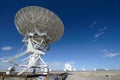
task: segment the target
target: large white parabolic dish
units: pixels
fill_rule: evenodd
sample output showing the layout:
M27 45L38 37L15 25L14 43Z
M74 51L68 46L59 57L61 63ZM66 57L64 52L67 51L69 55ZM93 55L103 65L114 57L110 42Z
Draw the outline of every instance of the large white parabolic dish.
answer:
M18 30L22 35L27 36L28 36L29 33L34 33L35 35L37 29L37 32L42 33L47 33L47 36L51 38L50 39L49 43L51 43L57 41L63 34L64 30L64 26L62 22L58 16L56 14L45 8L40 7L36 6L30 6L23 8L17 12L16 16L15 17L15 24ZM36 36L38 41L40 40L39 37L40 36Z

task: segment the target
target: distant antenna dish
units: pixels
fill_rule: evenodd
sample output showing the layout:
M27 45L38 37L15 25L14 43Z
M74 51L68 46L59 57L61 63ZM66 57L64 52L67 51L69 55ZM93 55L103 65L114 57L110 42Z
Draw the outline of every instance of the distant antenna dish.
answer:
M63 70L68 71L72 71L72 66L70 64L66 63L65 65L65 69Z
M34 39L38 41L42 40L41 39L41 37L38 37L45 34L48 35L45 37L49 38L49 43L55 42L56 41L63 35L64 29L62 21L60 20L58 16L49 10L48 9L36 6L30 6L28 7L22 8L22 9L18 11L15 17L15 24L18 30L21 34L25 36L29 36L30 32L32 34Z

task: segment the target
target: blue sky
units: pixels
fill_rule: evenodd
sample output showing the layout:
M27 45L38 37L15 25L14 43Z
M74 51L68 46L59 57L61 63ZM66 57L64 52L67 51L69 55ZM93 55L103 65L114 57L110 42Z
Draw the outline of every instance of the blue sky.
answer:
M22 46L23 45L22 40L23 38L21 34L19 34L15 26L14 22L14 18L17 11L22 8L28 6L38 6L46 8L52 11L58 15L60 17L64 24L65 31L63 37L58 41L52 44L51 45L51 50L47 52L45 56L43 56L43 58L46 62L52 66L55 66L56 69L61 69L63 68L65 63L70 63L74 67L79 70L83 68L87 69L100 68L116 69L120 68L120 39L120 4L119 6L120 2L119 0L65 0L15 0L1 0L0 3L0 32L1 36L0 41L0 57L7 57L15 55L17 52Z

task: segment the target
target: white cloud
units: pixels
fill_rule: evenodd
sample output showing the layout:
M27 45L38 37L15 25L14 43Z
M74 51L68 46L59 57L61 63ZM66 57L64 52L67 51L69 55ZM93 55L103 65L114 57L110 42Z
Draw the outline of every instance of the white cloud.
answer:
M105 52L109 51L109 49L104 49L101 51Z
M7 51L12 49L12 47L10 46L6 46L1 48L3 51Z
M65 62L72 65L76 63L73 61L69 61L71 62Z
M109 27L106 26L102 28L98 30L98 31L94 36L93 42L95 42L97 38L98 38L105 33L105 30Z
M0 70L7 70L8 66L9 66L11 65L4 62L5 61L10 57L4 56L0 58Z
M104 26L106 27L103 27L101 30L100 28L98 33L93 36L96 38L97 38L101 35L105 33L103 32L109 27Z
M120 53L115 51L116 50L110 49L100 49L102 50L98 50L102 53L103 53L103 57L105 57L112 58L120 55Z
M105 31L108 27L106 26L104 27L103 28L98 31L101 32Z
M96 34L95 33L94 37L97 38L105 32L100 32Z
M63 70L64 65L63 64L61 61L57 61L53 62L49 62L49 64L48 62L50 69L55 70Z
M97 40L94 39L91 41L95 42Z
M91 28L95 27L96 23L96 21L95 21L91 24Z
M52 62L48 62L48 64L51 70L64 70L65 63L71 64L72 65L76 63L74 61L64 62L58 61L54 61Z
M0 58L0 61L3 61L4 59L5 58Z
M115 51L111 49L102 49L101 52L107 53L111 53Z
M61 62L57 61L59 62L55 61L57 62L54 62L50 65L55 66L60 66L61 64Z
M110 58L115 57L120 55L120 53L108 53L103 56L105 57L109 57Z

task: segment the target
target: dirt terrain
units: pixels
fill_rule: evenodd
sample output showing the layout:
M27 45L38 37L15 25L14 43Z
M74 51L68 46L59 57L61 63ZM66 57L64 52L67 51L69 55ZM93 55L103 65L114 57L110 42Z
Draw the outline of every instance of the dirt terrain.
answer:
M69 75L68 76L66 80L120 80L120 71L91 71L89 72L73 72Z
M87 71L85 72L69 72L69 73L66 79L64 77L62 80L116 80L120 80L120 71ZM59 72L54 72L54 75L53 72L50 76L49 74L49 79L47 80L61 80L59 77L61 76L58 77L58 73L61 73ZM24 78L14 78L6 77L5 80L25 80ZM38 77L36 78L30 78L26 79L28 80L46 80L41 78L43 77L40 78L40 76L39 79L38 78ZM2 80L1 77L0 80Z

